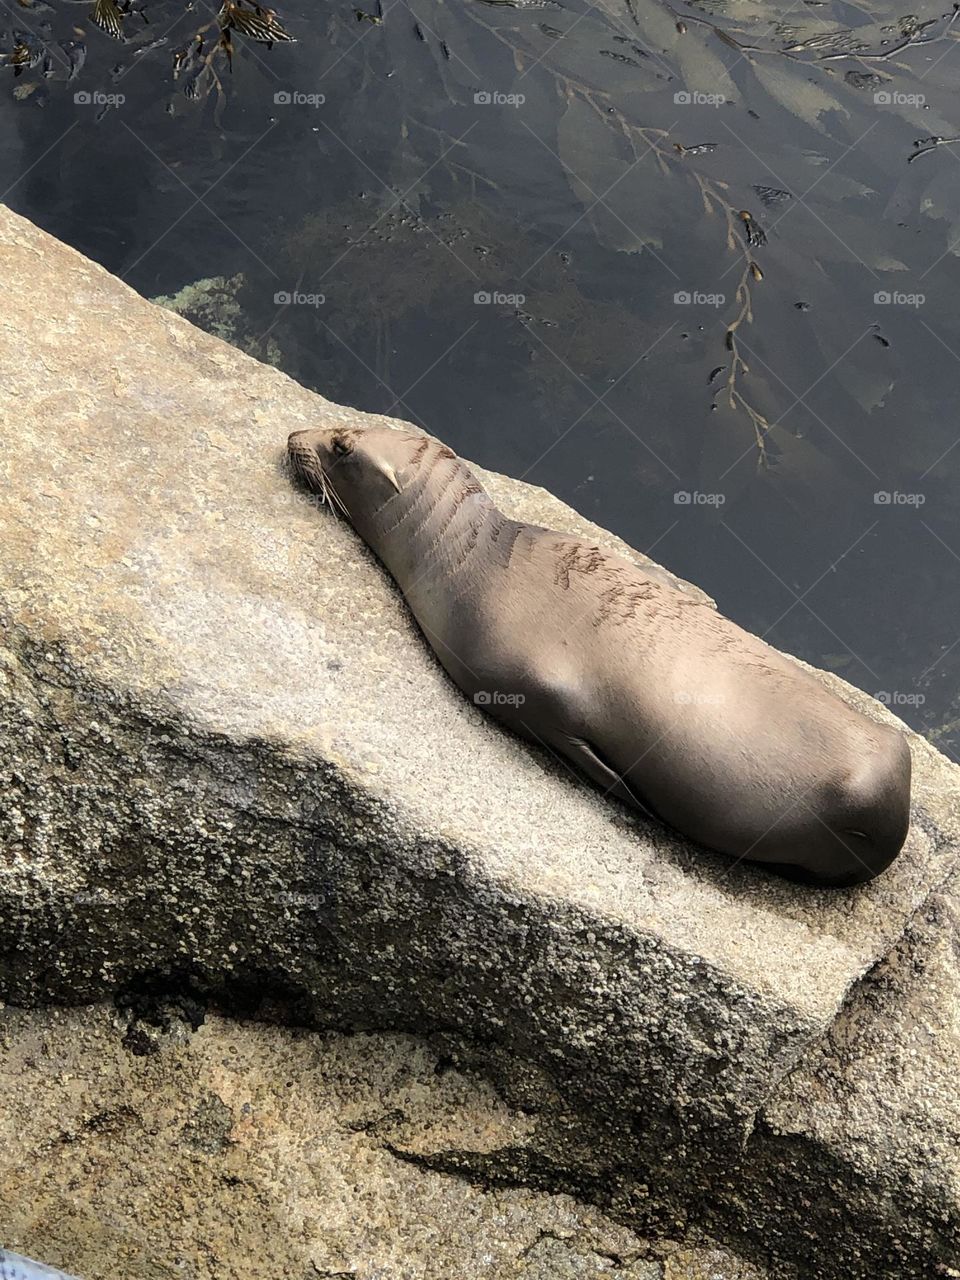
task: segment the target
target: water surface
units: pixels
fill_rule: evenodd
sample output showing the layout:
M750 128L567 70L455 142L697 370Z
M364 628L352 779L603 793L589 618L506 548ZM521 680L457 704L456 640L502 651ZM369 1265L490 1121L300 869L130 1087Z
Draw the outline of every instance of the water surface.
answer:
M202 278L230 281L191 314L334 400L416 421L480 464L541 484L714 595L723 611L776 644L877 694L947 751L960 752L958 433L956 395L960 370L960 144L917 142L960 135L956 12L931 4L909 15L888 4L628 0L516 6L470 0L367 3L286 4L278 16L297 44L261 45L236 37L232 73L220 54L203 71L193 34L206 24L202 55L214 46L216 9L160 0L122 18L122 44L93 26L87 4L38 2L9 14L3 48L46 46L49 65L1 72L0 192L7 203L110 268L146 296L169 295Z

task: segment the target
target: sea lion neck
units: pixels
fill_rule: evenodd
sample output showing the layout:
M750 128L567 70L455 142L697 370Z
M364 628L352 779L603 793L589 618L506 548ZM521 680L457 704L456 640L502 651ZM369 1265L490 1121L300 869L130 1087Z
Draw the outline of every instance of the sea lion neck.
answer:
M446 447L428 439L405 471L403 489L363 522L369 527L359 530L407 594L418 584L424 587L439 580L446 583L482 558L497 527L506 521L470 469Z

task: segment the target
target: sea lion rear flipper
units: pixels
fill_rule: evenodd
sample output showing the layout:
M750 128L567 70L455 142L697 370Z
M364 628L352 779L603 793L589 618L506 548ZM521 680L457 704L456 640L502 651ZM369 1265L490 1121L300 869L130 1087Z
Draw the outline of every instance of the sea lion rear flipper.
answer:
M652 819L656 819L656 815L637 795L621 776L604 761L593 746L584 739L578 737L564 736L564 745L566 753L577 765L580 769L607 793L615 796L622 801L639 810Z

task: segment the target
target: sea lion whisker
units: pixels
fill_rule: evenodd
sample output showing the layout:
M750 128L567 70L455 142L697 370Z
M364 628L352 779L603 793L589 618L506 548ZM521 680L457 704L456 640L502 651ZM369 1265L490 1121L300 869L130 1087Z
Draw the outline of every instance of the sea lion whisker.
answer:
M349 511L313 450L297 444L292 444L289 449L294 472L314 490L319 492L321 503L329 506L335 518L339 518L338 511L349 520Z
M338 509L349 522L350 517L348 508L334 486L329 476L324 472L322 468L318 468L323 498L327 502L336 519Z

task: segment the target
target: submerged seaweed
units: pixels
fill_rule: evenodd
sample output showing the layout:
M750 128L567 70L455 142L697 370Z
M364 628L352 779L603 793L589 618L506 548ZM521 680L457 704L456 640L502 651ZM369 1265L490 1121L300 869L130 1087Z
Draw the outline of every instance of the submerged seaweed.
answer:
M214 90L221 98L224 91L223 73L231 69L235 37L272 48L275 43L295 43L295 39L284 26L276 10L247 0L224 0L217 16L194 30L189 39L172 53L172 78L180 83L185 98L202 101ZM59 37L52 18L46 16L67 11L54 8L43 0L20 0L21 7L29 14L44 15L34 28L0 32L0 67L10 67L15 78L35 69L42 79L70 84L78 78L88 57L87 29L72 24L69 38ZM127 46L134 57L167 44L167 36L152 36L146 5L138 0L96 0L86 14L88 25L110 41ZM19 87L14 96L19 100L36 99L39 81ZM190 0L181 0L185 14L195 8Z

